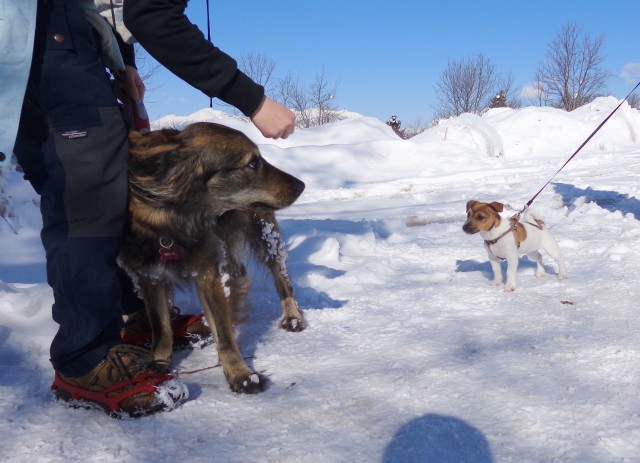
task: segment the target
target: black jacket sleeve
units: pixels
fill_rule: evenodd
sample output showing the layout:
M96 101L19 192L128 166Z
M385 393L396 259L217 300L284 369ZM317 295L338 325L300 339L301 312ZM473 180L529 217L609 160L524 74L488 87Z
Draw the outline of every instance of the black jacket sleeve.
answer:
M133 45L128 44L124 42L122 38L114 28L114 33L125 65L128 65L137 68L135 61L135 50Z
M253 81L238 69L236 61L209 42L195 25L191 23L184 12L187 3L183 0L124 0L123 17L125 25L145 50L161 64L189 84L211 97L216 97L234 106L247 116L252 116L261 104L264 96L264 88Z

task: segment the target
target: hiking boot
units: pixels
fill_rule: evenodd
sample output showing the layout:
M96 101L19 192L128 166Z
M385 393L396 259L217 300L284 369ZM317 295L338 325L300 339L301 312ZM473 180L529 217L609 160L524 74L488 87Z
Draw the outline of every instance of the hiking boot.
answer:
M173 338L173 349L192 349L196 347L204 347L213 341L213 337L211 331L207 325L202 314L196 315L181 315L180 309L176 307L172 307L171 312L171 323ZM128 315L124 327L121 331L121 336L122 342L147 348L151 348L152 338L152 331L150 323L145 311L141 311Z
M122 344L114 346L109 350L105 359L91 371L83 376L74 378L65 376L57 371L51 389L55 398L65 401L70 406L76 408L95 408L102 409L113 418L134 418L162 411L170 411L188 398L188 390L182 381L171 375L161 375L153 372L146 366L151 359L150 351L134 346Z

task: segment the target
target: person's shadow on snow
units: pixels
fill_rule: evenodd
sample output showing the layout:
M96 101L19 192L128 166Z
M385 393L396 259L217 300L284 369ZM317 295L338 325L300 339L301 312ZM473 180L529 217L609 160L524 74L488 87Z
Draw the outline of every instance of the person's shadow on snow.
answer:
M399 429L387 447L381 463L491 463L493 459L489 445L483 433L458 418L433 414L427 414L406 424Z

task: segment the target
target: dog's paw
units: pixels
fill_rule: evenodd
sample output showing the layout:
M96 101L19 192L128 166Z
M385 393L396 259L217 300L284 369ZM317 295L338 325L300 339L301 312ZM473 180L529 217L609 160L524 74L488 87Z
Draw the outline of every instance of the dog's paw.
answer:
M564 280L568 278L568 275L565 273L560 273L559 275L558 273L557 279L560 280Z
M172 370L170 361L160 360L153 360L147 365L149 369L158 374L164 374L162 375L170 374Z
M543 270L539 271L536 271L535 276L538 278L542 278L546 276L546 272Z
M493 280L490 282L491 286L500 286L502 285L502 281L500 280Z
M240 393L251 394L258 393L264 391L268 382L267 378L263 375L256 372L252 372L249 376L243 379L234 381L229 383L231 388L235 392Z
M287 317L289 318L284 318L279 322L279 327L286 331L293 332L298 332L303 331L306 327L304 320L294 317Z

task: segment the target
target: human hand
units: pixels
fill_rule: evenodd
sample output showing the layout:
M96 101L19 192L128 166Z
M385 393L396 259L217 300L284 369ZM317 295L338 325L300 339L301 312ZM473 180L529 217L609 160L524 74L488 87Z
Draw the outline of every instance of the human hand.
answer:
M294 132L295 126L295 114L284 106L266 97L265 97L258 109L250 119L265 137L276 139L281 138L285 139Z
M124 102L131 100L135 102L143 101L146 88L136 68L126 65L125 70L117 73L117 83L116 92L119 99Z

